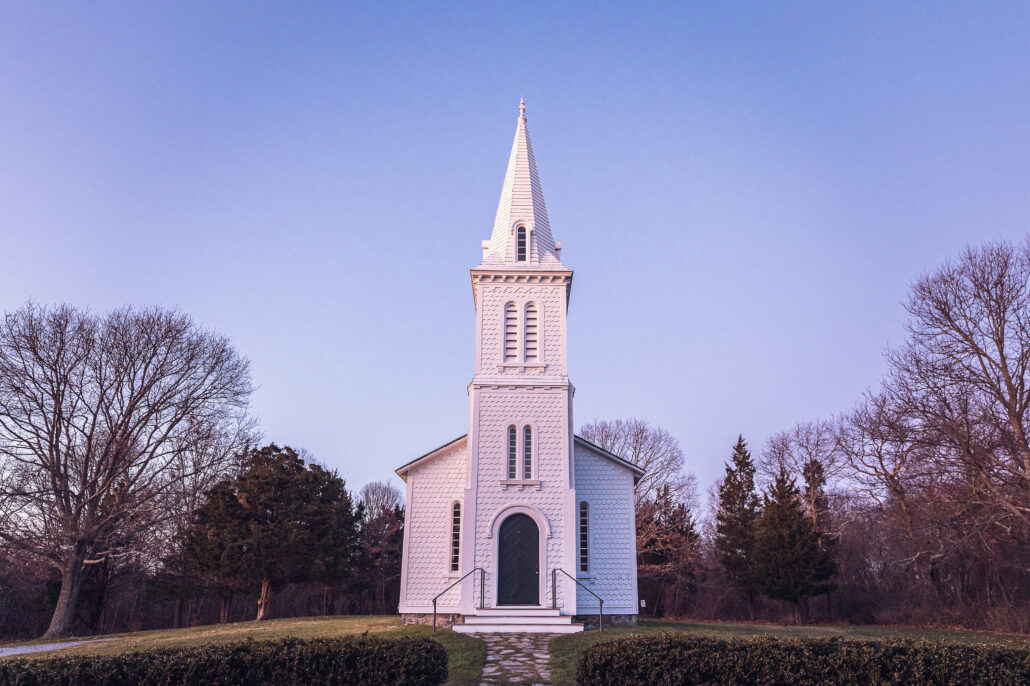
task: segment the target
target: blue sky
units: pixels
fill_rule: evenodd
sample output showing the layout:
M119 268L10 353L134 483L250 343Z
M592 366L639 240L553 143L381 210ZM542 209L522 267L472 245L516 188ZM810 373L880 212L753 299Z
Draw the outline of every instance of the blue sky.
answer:
M5 3L0 10L0 308L10 311L30 299L106 310L127 303L175 306L232 338L253 363L255 413L268 440L306 447L357 487L465 431L473 352L473 306L468 273L489 234L522 95L554 233L576 274L571 303L569 356L577 423L638 415L677 435L703 488L718 477L738 432L758 448L771 432L846 409L882 375L884 347L901 341L907 285L967 244L996 239L1023 240L1030 228L1030 8L1027 3L365 3Z

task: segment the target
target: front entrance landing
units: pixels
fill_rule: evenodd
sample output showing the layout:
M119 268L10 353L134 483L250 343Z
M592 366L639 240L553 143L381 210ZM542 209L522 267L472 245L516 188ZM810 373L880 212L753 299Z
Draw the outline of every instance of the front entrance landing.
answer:
M583 630L583 624L573 622L573 616L561 615L558 609L532 607L504 606L506 607L478 609L475 615L465 615L463 624L456 624L451 628L458 633L545 633L553 634L578 632Z

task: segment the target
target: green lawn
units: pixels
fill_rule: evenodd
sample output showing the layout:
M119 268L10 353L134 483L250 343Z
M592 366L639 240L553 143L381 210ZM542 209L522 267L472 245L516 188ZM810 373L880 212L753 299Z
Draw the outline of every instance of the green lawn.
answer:
M19 656L31 659L76 655L105 655L159 648L184 647L251 639L256 640L269 640L288 637L305 638L332 638L367 632L381 636L429 636L442 644L448 653L449 686L470 686L479 683L485 659L485 644L478 639L446 630L439 630L434 634L430 627L412 626L401 626L400 616L344 616L284 619L202 626L182 629L148 631L81 638L86 639L100 638L112 640L73 647L58 651L35 653ZM32 641L27 643L56 642L48 639ZM77 639L57 639L61 641Z
M598 641L612 640L636 634L659 632L675 632L724 638L736 638L766 635L785 637L842 637L846 640L860 640L894 638L919 640L948 641L964 643L988 643L1000 645L1024 647L1030 646L1030 637L1023 635L999 634L959 630L863 625L788 626L739 623L656 621L642 620L638 627L607 627L603 633L593 630L556 637L550 644L552 678L554 686L574 686L575 674L580 655L585 648Z

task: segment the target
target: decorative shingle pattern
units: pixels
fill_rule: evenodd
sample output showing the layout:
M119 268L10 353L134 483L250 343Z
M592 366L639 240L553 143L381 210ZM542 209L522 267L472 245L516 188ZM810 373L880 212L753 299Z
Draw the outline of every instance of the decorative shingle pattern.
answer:
M406 525L411 528L405 553L407 560L406 597L402 599L402 606L419 607L431 606L431 599L455 579L449 571L449 550L452 503L463 498L466 446L464 441L434 459L415 466L407 476L411 491L406 513ZM437 601L441 610L458 611L460 598L458 586ZM466 535L466 523L462 521L462 535Z
M564 284L525 284L481 283L476 285L479 291L477 300L482 311L480 366L476 375L491 376L507 376L515 378L565 377L567 373L565 368L566 354L563 335L566 312L566 288ZM518 340L518 349L521 356L523 348L525 307L528 302L536 303L539 326L537 334L538 362L546 366L532 368L511 367L499 368L504 361L504 308L509 301L517 304Z
M568 450L561 420L566 390L482 389L479 403L479 455L476 565L487 570L487 606L495 606L497 582L492 540L488 538L491 521L498 512L511 505L523 505L541 511L551 527L551 538L546 540L546 559L540 561L540 575L546 579L552 568L562 566L565 535L562 505L566 489L562 477L563 472L562 457ZM541 488L505 489L500 482L506 479L506 429L513 423L517 426L529 424L534 427L537 443L537 472ZM549 604L551 596L547 595L540 600Z
M579 501L589 502L589 571L576 573L578 577L605 600L605 613L635 614L637 610L637 598L633 475L630 470L608 459L596 455L588 448L577 444L575 448L575 462L577 509ZM598 601L577 586L577 607L580 614L596 611Z

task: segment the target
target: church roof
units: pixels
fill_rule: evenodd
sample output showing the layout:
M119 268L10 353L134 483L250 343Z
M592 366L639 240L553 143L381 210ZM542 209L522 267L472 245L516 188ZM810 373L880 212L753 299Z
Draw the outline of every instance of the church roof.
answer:
M435 457L441 454L450 448L455 446L460 443L466 441L468 434L464 434L452 440L405 464L394 471L406 482L405 475L411 468L417 464Z
M490 240L484 242L484 256L480 268L499 267L522 267L536 269L565 269L559 258L559 250L552 235L527 124L524 102L520 102L520 113ZM516 262L516 244L515 231L517 226L524 226L530 233L528 259L524 262Z
M637 465L608 451L578 435L574 435L574 440L576 444L586 448L601 456L616 462L634 473L634 485L644 475L645 471Z
M611 460L628 469L634 473L634 484L646 473L638 466L602 448L578 435L574 435L575 444L588 449L600 456ZM466 441L467 433L457 438L436 448L398 468L395 472L406 482L406 475L409 470L418 464L436 457L459 444Z

